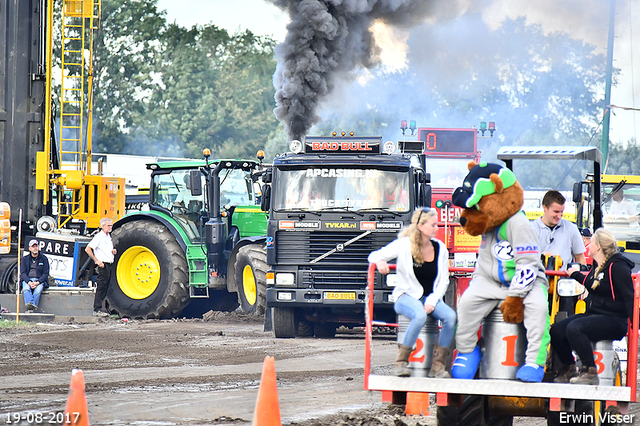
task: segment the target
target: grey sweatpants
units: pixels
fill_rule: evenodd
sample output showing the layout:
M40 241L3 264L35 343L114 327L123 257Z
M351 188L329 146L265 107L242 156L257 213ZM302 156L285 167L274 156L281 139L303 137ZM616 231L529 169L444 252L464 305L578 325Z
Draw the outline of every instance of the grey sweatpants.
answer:
M508 295L508 287L495 282L484 277L475 275L469 286L462 295L458 305L458 325L456 333L456 349L461 353L468 353L474 350L478 340L477 334L483 319L493 311ZM525 362L544 366L546 358L547 348L550 340L549 333L550 320L548 313L547 290L544 280L538 279L523 300L524 308L524 326L526 330L527 346Z

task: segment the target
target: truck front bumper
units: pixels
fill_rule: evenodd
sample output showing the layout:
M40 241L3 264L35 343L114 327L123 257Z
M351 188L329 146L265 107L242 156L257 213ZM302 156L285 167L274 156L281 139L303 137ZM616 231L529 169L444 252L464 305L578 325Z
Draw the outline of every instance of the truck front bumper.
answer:
M306 288L268 287L266 293L267 307L334 307L332 306L340 307L353 306L364 307L367 290L317 289ZM374 290L374 306L377 308L393 308L393 303L390 299L392 289L386 290Z

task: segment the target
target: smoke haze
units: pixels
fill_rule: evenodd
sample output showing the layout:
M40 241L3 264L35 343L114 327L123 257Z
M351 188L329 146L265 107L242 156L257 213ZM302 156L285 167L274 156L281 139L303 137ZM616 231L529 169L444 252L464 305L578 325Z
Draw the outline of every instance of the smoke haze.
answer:
M379 47L373 41L373 35L370 28L377 19L387 24L408 27L419 23L432 13L432 2L419 0L300 0L271 0L275 4L287 10L291 18L286 39L276 47L277 68L274 78L277 106L275 110L276 117L284 123L289 137L298 139L305 135L312 125L320 121L317 112L319 105L341 80L349 77L349 73L360 68L370 68L377 64L380 57ZM455 8L456 2L449 2L448 8Z
M420 127L469 127L494 119L499 127L498 140L509 144L526 139L528 128L548 126L548 140L536 143L562 142L565 136L584 142L596 131L598 123L584 122L584 135L571 134L571 124L557 113L562 104L575 111L575 120L582 122L596 99L603 99L605 61L610 2L605 0L530 1L522 0L502 0L438 2L434 1L268 0L288 12L291 19L286 40L276 47L277 70L274 76L277 106L275 114L284 124L290 138L301 138L317 123L319 134L328 130L353 130L360 122L368 134L376 133L392 140L399 140L399 119L416 119ZM617 1L616 35L631 31L631 5L628 0ZM616 66L628 73L632 58L624 53L630 46L616 45ZM586 77L596 80L600 86L591 88L586 97L573 86ZM612 103L631 105L634 98L617 101L612 96ZM487 140L485 153L495 150ZM599 76L588 75L596 66ZM325 122L335 127L327 130Z

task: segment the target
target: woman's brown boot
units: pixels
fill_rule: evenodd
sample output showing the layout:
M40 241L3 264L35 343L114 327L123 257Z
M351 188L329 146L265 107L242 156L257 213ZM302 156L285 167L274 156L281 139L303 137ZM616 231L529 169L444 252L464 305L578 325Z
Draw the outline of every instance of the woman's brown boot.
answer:
M398 346L398 355L396 361L396 368L395 375L401 377L408 377L412 374L408 366L408 359L414 348L400 344Z
M554 383L569 383L571 378L578 376L578 372L575 364L569 364L571 365L563 366L559 369L558 374L554 379Z
M434 344L433 349L431 368L428 374L428 377L441 378L449 378L451 377L450 373L446 370L446 365L447 359L450 353L449 348L440 346Z
M570 379L570 383L574 384L593 385L599 385L599 380L596 367L587 367L583 366L580 370L580 372L578 376Z

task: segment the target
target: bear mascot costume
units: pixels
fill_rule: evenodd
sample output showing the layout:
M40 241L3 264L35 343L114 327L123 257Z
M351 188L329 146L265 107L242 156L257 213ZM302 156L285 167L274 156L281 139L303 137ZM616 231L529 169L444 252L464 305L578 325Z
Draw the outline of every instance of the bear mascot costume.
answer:
M499 305L505 321L511 323L524 322L527 339L525 364L518 369L516 378L525 382L541 382L544 375L544 368L549 340L549 319L547 303L548 284L538 248L538 238L521 208L524 202L523 190L512 171L497 164L483 163L477 164L471 160L468 174L460 187L455 190L452 199L454 205L464 208L459 222L469 235L482 237L476 266L469 287L462 295L458 305L458 325L456 333L456 346L458 353L451 371L452 377L460 379L473 379L478 368L482 355L478 342L477 333L483 319Z

